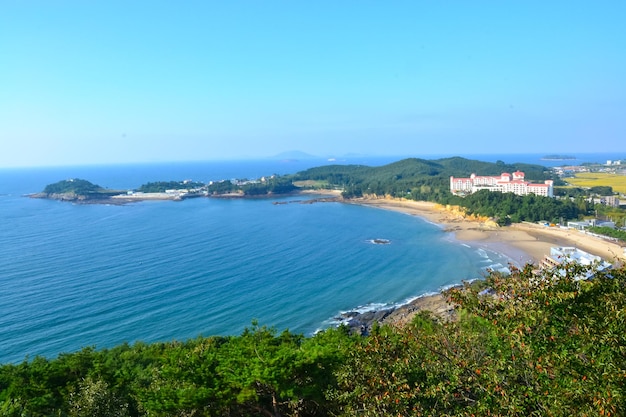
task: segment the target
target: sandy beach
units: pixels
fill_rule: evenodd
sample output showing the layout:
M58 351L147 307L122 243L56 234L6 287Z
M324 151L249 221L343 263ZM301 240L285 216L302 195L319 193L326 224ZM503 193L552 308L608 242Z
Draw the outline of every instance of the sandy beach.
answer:
M408 214L418 216L439 225L449 232L454 234L455 238L466 243L482 247L508 256L515 264L522 265L528 263L538 264L541 259L549 253L551 246L572 246L601 257L610 262L625 262L624 249L621 245L576 230L557 227L550 227L532 223L523 223L500 227L492 221L486 218L466 216L458 208L440 205L435 203L385 198L361 198L351 200L346 202L402 212Z
M467 216L456 207L444 206L435 203L385 198L358 198L344 201L350 204L356 204L396 211L421 217L440 226L446 231L454 234L454 238L472 246L479 247L506 255L517 267L530 263L536 265L550 252L550 248L556 246L573 246L614 263L626 263L625 248L616 243L582 233L576 230L557 227L551 227L530 223L515 224L511 226L501 227L487 218ZM383 318L380 322L401 326L407 324L417 312L426 310L443 319L450 319L454 307L448 303L442 293L419 298L408 304L398 308Z

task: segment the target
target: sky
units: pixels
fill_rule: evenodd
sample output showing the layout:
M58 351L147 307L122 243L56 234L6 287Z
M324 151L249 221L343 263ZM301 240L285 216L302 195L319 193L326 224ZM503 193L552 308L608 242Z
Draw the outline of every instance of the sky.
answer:
M335 157L347 154L408 156L525 153L626 152L626 1L443 1L421 0L399 1L291 1L165 1L3 0L0 4L0 167L5 167L260 158L296 150L323 157Z

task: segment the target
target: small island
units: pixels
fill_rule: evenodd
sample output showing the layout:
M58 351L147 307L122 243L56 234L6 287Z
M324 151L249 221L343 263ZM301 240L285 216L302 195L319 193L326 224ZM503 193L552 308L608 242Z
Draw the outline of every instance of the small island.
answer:
M551 155L546 155L541 158L541 160L574 160L578 159L574 156L566 155L553 154L549 154Z
M96 201L101 201L109 199L115 195L120 194L121 191L107 189L83 179L68 179L47 185L42 192L30 195L33 198L44 198L65 201L81 202Z

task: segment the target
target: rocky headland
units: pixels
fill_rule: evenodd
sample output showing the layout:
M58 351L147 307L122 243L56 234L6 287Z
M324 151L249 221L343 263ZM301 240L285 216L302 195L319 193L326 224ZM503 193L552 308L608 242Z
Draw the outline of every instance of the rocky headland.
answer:
M369 333L375 324L383 325L387 324L395 326L403 326L411 322L414 316L419 313L428 311L437 319L445 321L453 320L455 316L455 309L453 304L449 303L444 294L438 293L419 297L404 305L382 309L363 312L351 311L342 314L337 320L347 325L353 333L365 335Z

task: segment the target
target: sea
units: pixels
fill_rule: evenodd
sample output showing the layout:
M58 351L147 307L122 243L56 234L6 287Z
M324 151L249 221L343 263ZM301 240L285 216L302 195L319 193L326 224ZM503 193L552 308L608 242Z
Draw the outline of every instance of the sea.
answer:
M290 174L318 165L344 163L377 166L396 161L402 157L354 157L342 159L220 161L33 168L0 168L0 363L18 363L39 356L51 358L89 346L101 349L124 343L184 340L200 336L240 334L251 322L307 335L339 323L342 311L377 309L398 305L462 282L483 277L488 269L502 269L515 260L474 244L454 240L454 235L419 217L363 206L339 203L301 204L304 196L239 199L198 198L181 201L147 201L124 205L82 204L27 198L28 194L39 192L48 184L68 178L82 178L107 188L133 189L149 181L192 180L206 182L224 179L258 178L273 174ZM625 155L591 154L578 156L576 161L541 161L541 155L461 155L469 158L491 161L538 163L547 166L619 159ZM390 244L374 244L373 239L388 239Z

